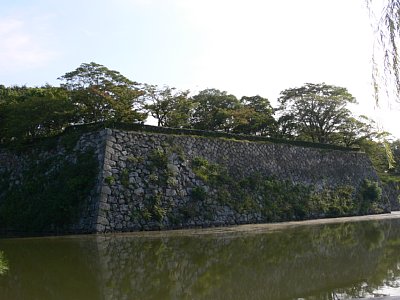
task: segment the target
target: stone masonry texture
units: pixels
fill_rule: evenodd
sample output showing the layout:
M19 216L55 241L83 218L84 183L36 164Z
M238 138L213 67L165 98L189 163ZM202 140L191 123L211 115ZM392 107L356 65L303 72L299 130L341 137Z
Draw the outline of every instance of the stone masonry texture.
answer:
M70 231L78 233L90 233L116 232L216 226L266 222L260 211L239 212L231 207L216 200L213 196L216 192L214 188L209 186L194 173L192 166L193 159L200 157L209 162L223 166L233 178L249 177L256 174L320 188L347 185L358 187L364 179L379 180L366 154L359 152L308 148L290 145L259 142L240 141L218 138L212 138L108 129L98 131L83 134L74 148L75 151L84 151L88 148L93 149L99 164L99 172L95 188L88 197L88 207L83 211L79 221L71 227ZM29 158L0 149L0 172L7 170L12 173L13 184L18 185L18 174L24 167ZM207 194L203 201L193 199L193 190L200 188ZM47 156L64 151L61 146L41 154Z

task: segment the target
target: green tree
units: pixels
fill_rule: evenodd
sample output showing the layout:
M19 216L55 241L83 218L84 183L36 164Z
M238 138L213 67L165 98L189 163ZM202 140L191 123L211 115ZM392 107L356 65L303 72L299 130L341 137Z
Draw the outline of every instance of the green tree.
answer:
M290 114L281 114L277 121L277 129L275 133L275 137L288 139L292 140L297 138L299 125L296 123L295 116Z
M267 136L273 135L276 130L276 122L273 116L274 114L274 110L269 101L269 100L258 95L250 97L244 95L240 100L240 107L232 111L233 119L233 132L238 133L252 134L256 134L260 135Z
M63 88L48 86L38 88L18 87L0 87L0 140L7 141L14 139L21 140L47 136L59 133L68 125L76 121L76 109L69 99L67 91Z
M3 85L0 85L0 104L16 102L16 101L21 102L24 98L35 95L39 94L40 96L42 90L38 89L30 88L26 86L15 86L7 87Z
M116 71L111 70L97 63L82 63L77 69L58 78L64 82L60 85L69 91L72 102L79 108L80 123L86 123L112 120L116 121L131 122L141 121L145 119L145 114L140 111L142 107L139 100L143 92L139 87L139 84L128 79Z
M189 91L176 91L176 89L167 86L160 88L155 85L145 85L145 90L146 94L144 95L145 101L145 108L151 116L157 119L157 125L160 126L186 128L190 126L189 121L192 111L193 104L188 98Z
M362 115L357 118L351 116L344 120L342 124L338 128L338 132L334 133L333 140L335 144L339 144L348 147L358 144L359 145L362 140L378 138L385 134L385 132L380 132L377 128L375 122L371 119L367 117Z
M209 130L224 131L228 132L232 130L233 124L233 119L232 112L241 107L239 100L233 95L227 93L227 92L214 89L207 89L202 91L201 91L196 95L192 97L195 106L195 110L191 122L191 126L196 129L205 130Z
M398 139L391 143L391 147L393 155L394 161L395 161L393 170L392 170L395 175L400 176L400 139Z
M170 127L183 128L191 128L190 121L194 111L194 103L190 99L183 96L181 96L177 98L176 97L173 109L168 115L164 126Z
M385 145L381 142L379 142L368 139L367 139L360 142L360 146L363 151L367 154L371 161L375 169L378 173L379 175L383 175L387 173L389 170L388 155L387 157L386 152Z
M278 100L280 105L278 109L280 116L279 122L282 131L295 137L322 143L332 143L333 136L351 115L350 110L346 107L350 103L356 103L355 98L348 92L346 88L323 84L314 84L308 83L301 87L289 89L282 91Z

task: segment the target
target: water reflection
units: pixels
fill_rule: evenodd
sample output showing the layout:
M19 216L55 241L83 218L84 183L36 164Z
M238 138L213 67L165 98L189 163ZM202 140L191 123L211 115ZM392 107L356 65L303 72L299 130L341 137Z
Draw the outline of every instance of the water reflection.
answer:
M0 276L5 274L8 270L9 269L8 265L8 261L6 259L3 251L0 251Z
M400 248L400 220L388 220L297 227L276 232L190 236L144 237L132 236L38 239L20 239L0 241L0 249L4 251L9 261L10 269L4 276L0 276L0 293L6 299L299 299L345 299L395 293L400 281L400 260L398 255Z

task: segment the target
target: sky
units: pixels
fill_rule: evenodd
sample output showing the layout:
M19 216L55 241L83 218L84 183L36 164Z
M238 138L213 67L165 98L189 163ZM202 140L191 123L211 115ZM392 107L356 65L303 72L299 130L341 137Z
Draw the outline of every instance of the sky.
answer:
M381 101L379 109L375 108L371 75L371 61L374 37L364 0L288 0L282 1L260 0L47 0L5 0L0 2L0 84L38 86L46 84L59 85L57 78L75 69L82 63L96 62L117 71L135 82L169 86L184 90L189 89L194 93L207 88L215 88L226 91L238 97L258 95L268 98L274 106L280 92L289 88L299 87L306 83L325 83L345 87L355 96L359 104L351 108L355 114L365 114L375 119L382 128L400 138L399 108L389 107L386 101Z

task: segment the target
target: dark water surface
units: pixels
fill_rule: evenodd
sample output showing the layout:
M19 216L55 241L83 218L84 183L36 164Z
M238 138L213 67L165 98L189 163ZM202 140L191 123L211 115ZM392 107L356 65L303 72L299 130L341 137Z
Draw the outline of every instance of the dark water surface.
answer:
M0 299L36 299L40 300L55 299L222 299L346 299L361 297L372 297L380 295L400 296L400 218L394 219L284 227L273 230L236 232L212 231L200 234L190 231L178 234L170 233L42 238L0 239Z

